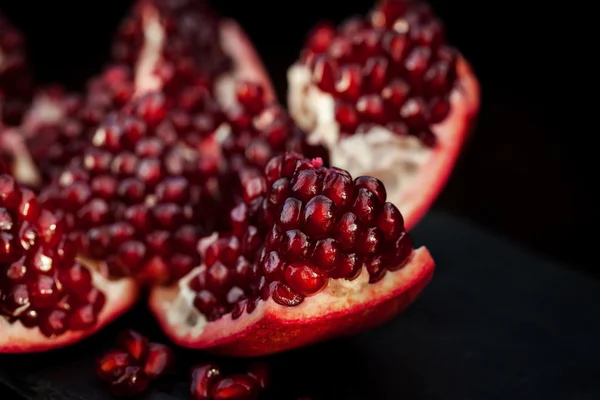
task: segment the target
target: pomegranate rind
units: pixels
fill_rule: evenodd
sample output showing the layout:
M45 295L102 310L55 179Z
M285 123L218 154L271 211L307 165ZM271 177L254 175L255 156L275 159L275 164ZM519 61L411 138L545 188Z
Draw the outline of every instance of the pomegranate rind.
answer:
M172 324L168 316L178 292L178 287L160 287L152 290L149 300L150 309L155 316L163 331L177 344L184 347L206 350L218 354L240 357L260 356L284 351L331 339L335 337L351 335L378 326L400 314L414 301L433 276L435 265L430 253L424 246L415 250L405 265L397 271L387 273L383 279L369 285L366 270L355 281L343 281L344 288L331 282L324 290L314 296L305 298L304 302L294 307L288 307L277 304L271 299L261 301L252 313L245 313L234 321L229 314L216 321L207 323L200 335L195 336L179 326Z
M421 165L416 175L406 187L401 190L400 197L388 200L398 205L404 217L406 230L410 230L421 220L446 185L466 141L474 126L480 105L480 88L479 83L469 63L462 56L457 62L457 84L450 96L451 111L447 118L442 122L433 126L432 130L435 134L438 142L427 162Z
M236 22L230 19L224 19L220 24L221 45L225 53L230 57L233 62L232 80L228 82L222 79L216 86L216 96L222 105L228 105L235 101L235 84L240 81L248 81L256 83L262 86L264 90L265 102L271 102L276 100L275 90L269 78L265 67L260 57L244 31Z
M64 347L74 344L94 334L128 310L137 300L139 292L138 288L132 279L123 279L116 281L109 281L101 277L98 273L94 273L94 285L103 292L106 297L105 305L98 315L96 324L87 330L69 331L55 337L48 337L42 334L38 327L28 328L24 326L20 322L10 323L4 318L0 318L0 353L30 353L47 351Z

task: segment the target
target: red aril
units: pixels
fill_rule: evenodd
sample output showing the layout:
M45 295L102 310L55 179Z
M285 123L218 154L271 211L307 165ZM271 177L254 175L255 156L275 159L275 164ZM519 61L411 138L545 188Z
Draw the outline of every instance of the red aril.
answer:
M33 192L20 186L11 175L0 170L0 352L16 353L21 352L43 351L68 345L91 335L129 308L137 298L137 289L131 279L108 280L98 264L77 256L77 243L69 235L65 221L60 216L41 206Z
M306 159L293 152L271 158L264 169L264 173L253 178L262 181L254 195L238 205L232 213L234 233L221 233L202 239L199 246L204 262L174 286L153 288L150 298L150 307L167 335L178 345L236 356L253 356L278 352L343 335L354 333L378 325L400 313L410 304L431 278L435 264L426 248L414 249L400 213L394 205L386 201L386 191L382 182L372 177L352 177L348 172L334 167L326 168L320 159Z
M309 135L309 142L323 144L330 152L331 162L355 175L374 175L386 184L389 197L403 213L407 229L411 229L429 208L445 184L477 114L479 106L479 85L470 67L460 53L445 42L443 26L426 3L409 0L381 0L365 19L351 19L336 28L328 24L321 24L310 34L300 60L288 70L288 103L292 117Z

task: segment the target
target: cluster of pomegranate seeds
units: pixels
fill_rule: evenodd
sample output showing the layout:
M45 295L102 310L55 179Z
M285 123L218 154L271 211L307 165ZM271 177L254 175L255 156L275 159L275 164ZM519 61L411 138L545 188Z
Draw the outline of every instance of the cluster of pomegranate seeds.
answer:
M173 370L174 366L174 355L171 349L162 344L149 342L147 338L132 330L127 330L120 334L117 341L117 348L107 352L98 359L96 365L96 373L104 382L108 383L110 392L114 395L121 396L129 396L140 393L146 390L151 382Z
M113 45L113 58L118 62L123 62L133 67L139 61L143 47L148 38L145 34L149 18L157 17L165 35L160 51L161 60L155 71L164 83L163 87L167 93L178 92L183 87L212 82L220 74L231 69L231 61L220 46L219 18L210 8L208 2L201 0L151 0L144 2L139 2L129 17L121 24ZM147 12L152 8L157 14Z
M248 176L261 175L264 168L269 160L274 156L289 151L304 154L308 157L321 157L328 160L328 151L322 145L312 145L307 142L305 133L294 122L286 111L276 103L266 103L263 88L258 84L246 81L238 82L236 92L237 104L227 110L227 120L230 127L230 133L222 143L222 151L225 162L222 168L221 179L221 185L227 194L226 198L230 201L230 206L234 206L243 200L247 193L243 193L238 189L243 188L241 180Z
M132 71L128 67L122 66L111 66L102 73L89 81L85 96L73 94L56 93L53 97L59 107L64 113L64 117L51 123L38 126L35 132L30 132L28 136L29 148L35 160L42 175L44 182L48 182L57 176L68 163L76 156L80 155L88 144L95 130L109 112L120 110L132 98L134 91Z
M456 76L456 51L445 44L445 36L442 22L435 17L430 7L421 1L403 0L383 0L370 14L366 20L350 19L337 29L329 24L321 24L310 34L302 58L311 68L313 81L321 90L335 97L335 117L343 134L367 131L370 126L382 125L398 135L410 134L421 138L425 145L434 145L435 138L430 129L431 125L443 121L450 112L449 94L453 88Z
M133 276L143 283L170 283L182 277L201 262L196 246L204 231L212 231L218 193L214 192L216 176L215 166L186 143L192 142L191 136L198 134L199 129L188 130L187 122L196 120L182 118L174 111L169 113L163 93L152 92L132 101L118 113L110 114L95 132L81 156L73 159L54 184L46 187L42 194L45 204L64 213L68 223L80 237L84 255L93 259L105 260L112 276ZM216 120L220 116L207 112L198 114L198 118ZM188 105L190 111L196 103L190 101ZM180 116L190 117L189 113Z
M13 27L6 17L0 14L0 95L1 111L0 121L4 124L12 126L19 125L30 101L33 93L33 87L32 72L29 68L26 61L24 40L20 32Z
M403 219L399 211L392 203L386 202L386 189L377 178L363 176L352 179L348 172L334 167L324 168L320 159L309 160L296 153L286 153L270 159L263 174L254 173L243 176L244 201L231 211L232 234L220 236L204 250L204 266L189 282L189 286L196 294L194 306L211 321L231 312L233 320L239 318L245 310L250 314L261 300L271 298L280 305L298 306L306 296L314 295L324 288L330 279L355 279L365 268L371 284L381 280L388 270L395 271L405 264L412 253L412 241L405 229Z
M76 246L65 233L66 223L55 214L40 206L33 192L19 187L13 177L0 171L0 316L11 322L19 321L26 327L38 327L44 336L51 337L60 335L69 330L85 330L95 325L98 315L105 303L105 295L94 286L91 272L76 260Z
M192 400L253 400L258 399L260 392L268 388L270 381L270 373L268 365L259 361L250 365L245 374L240 374L224 375L219 365L212 363L205 363L194 366L191 372L191 385L190 392Z

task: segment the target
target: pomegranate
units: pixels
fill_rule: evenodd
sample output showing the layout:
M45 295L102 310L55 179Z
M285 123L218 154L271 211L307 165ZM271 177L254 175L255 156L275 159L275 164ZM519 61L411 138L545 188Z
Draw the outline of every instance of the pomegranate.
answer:
M136 298L137 290L131 279L108 281L98 265L85 259L77 257L77 244L69 235L64 220L49 210L40 206L34 192L21 188L14 178L5 171L0 172L0 352L42 351L67 345L90 335L112 320L132 305Z
M232 232L215 233L200 240L199 247L203 262L175 285L153 288L150 297L150 307L166 334L178 345L229 355L252 356L273 353L355 332L381 324L404 310L424 287L433 274L434 262L426 248L414 249L399 210L388 200L383 182L373 177L361 176L353 179L346 170L323 167L321 159L306 159L296 153L288 153L271 158L260 175L254 170L241 178L245 199L231 211Z
M33 86L32 73L27 63L24 40L20 32L9 22L5 16L0 14L0 122L5 125L14 126L19 124L31 98Z
M89 141L98 125L109 112L119 110L130 99L154 91L163 91L168 99L184 96L190 101L206 90L214 94L219 102L224 105L231 104L235 98L235 84L237 79L248 79L260 84L267 100L274 99L274 93L261 62L241 29L235 22L221 18L213 13L204 1L190 0L176 2L160 0L140 0L134 6L130 16L123 21L114 41L114 64L108 67L99 75L91 78L83 95L67 94L55 88L42 90L38 93L19 130L26 140L41 176L24 176L23 181L36 186L47 183L63 169L75 154L79 154Z
M168 347L159 343L152 343L145 337L136 331L128 330L121 333L118 339L118 348L107 351L96 361L96 372L99 378L108 384L109 391L115 396L129 396L140 393L146 390L151 382L163 376L173 370L175 361L173 351Z
M355 175L374 175L385 183L391 200L402 210L407 228L412 228L427 210L443 187L456 161L479 107L479 90L478 83L467 61L453 48L446 44L443 25L428 5L420 1L404 0L381 0L365 19L352 18L337 27L324 23L315 28L309 36L300 60L288 70L288 102L291 114L299 125L309 133L309 142L322 144L330 150L331 162Z

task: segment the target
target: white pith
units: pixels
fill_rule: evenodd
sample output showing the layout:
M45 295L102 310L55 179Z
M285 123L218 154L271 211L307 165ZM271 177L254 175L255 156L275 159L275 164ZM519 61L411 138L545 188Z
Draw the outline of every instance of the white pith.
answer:
M371 175L378 178L385 184L389 199L400 199L403 188L410 185L420 166L428 162L433 152L413 136L399 136L382 126L375 126L365 133L358 133L345 137L340 137L340 130L334 114L334 100L332 96L320 90L312 81L310 69L303 64L297 63L288 70L288 103L290 114L301 128L307 132L309 142L313 144L323 144L329 151L332 165L347 170L353 176ZM402 210L402 204L395 204Z

